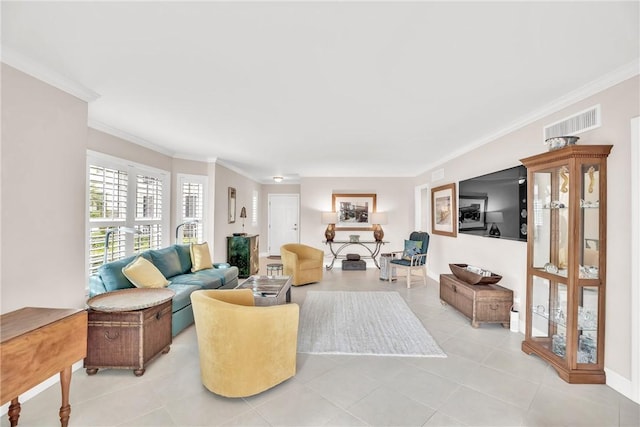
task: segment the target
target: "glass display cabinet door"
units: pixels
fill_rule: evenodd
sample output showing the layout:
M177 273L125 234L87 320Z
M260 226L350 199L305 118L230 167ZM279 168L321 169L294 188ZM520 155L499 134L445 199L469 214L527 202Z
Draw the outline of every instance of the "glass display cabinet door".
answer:
M533 268L543 270L548 273L566 278L568 270L569 238L569 170L566 164L555 168L534 173L533 178Z
M580 226L581 233L580 240L581 253L579 264L579 278L584 279L599 279L600 243L600 218L599 181L599 164L582 164L581 168L583 176L580 203Z

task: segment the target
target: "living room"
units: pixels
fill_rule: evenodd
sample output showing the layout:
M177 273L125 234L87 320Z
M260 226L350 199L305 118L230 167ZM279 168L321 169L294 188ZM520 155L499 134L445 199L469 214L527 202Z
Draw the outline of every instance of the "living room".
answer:
M321 224L320 212L331 210L331 194L345 192L377 194L377 210L387 212L390 220L384 227L389 250L400 250L409 232L415 229L430 230L430 188L518 165L520 159L546 151L541 135L543 127L598 104L602 112L602 126L580 134L580 144L614 144L608 160L609 220L607 239L607 284L606 367L609 386L631 399L638 400L639 336L637 310L639 304L637 290L632 285L637 277L637 261L631 248L638 243L637 223L637 201L638 183L633 181L632 171L638 169L637 149L633 146L631 120L640 115L639 98L640 88L637 61L614 70L571 93L559 93L555 102L533 111L524 111L518 123L506 123L501 129L475 135L466 149L434 162L425 151L422 172L413 176L346 177L332 176L301 176L296 182L275 184L257 180L224 161L177 158L159 148L141 145L135 137L91 120L90 103L36 77L38 73L3 55L2 74L2 189L1 312L5 313L26 306L84 307L86 300L87 266L86 209L87 151L98 152L170 172L174 190L177 173L207 176L209 186L211 226L207 228L206 240L210 242L214 261L224 261L226 254L225 236L242 230L238 221L231 224L227 221L227 187L237 188L237 206L251 206L253 192L258 191L260 216L256 226L247 220L245 232L260 235L264 244L268 233L266 215L268 194L298 194L300 198L300 241L327 250L322 242L325 225ZM429 277L437 282L438 274L449 272L448 263L459 262L480 265L503 276L503 281L524 304L526 281L526 244L522 242L483 238L459 234L456 238L432 235L428 265ZM387 161L401 163L408 154L390 146ZM179 223L172 214L169 236ZM349 232L341 232L340 236L346 238ZM34 248L40 248L37 257Z

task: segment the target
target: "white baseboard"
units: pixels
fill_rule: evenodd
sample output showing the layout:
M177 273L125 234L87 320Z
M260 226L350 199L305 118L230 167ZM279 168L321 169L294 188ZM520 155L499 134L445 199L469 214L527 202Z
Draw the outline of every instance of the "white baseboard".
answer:
M636 403L640 403L640 402L637 396L634 396L632 384L631 380L624 377L612 370L605 367L606 379L606 384L618 392Z
M56 374L51 377L36 386L19 396L19 400L21 404L29 400L53 385L60 382L60 374ZM4 416L8 413L8 409L10 405L10 401L0 407L0 415ZM81 360L72 365L72 372L75 372L83 367L83 361Z

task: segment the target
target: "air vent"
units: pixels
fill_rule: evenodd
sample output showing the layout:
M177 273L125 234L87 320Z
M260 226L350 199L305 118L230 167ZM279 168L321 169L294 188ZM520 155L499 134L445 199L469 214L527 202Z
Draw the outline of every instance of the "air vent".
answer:
M552 137L563 136L572 136L601 126L601 107L599 104L588 109L544 127L543 132L544 141L545 140Z

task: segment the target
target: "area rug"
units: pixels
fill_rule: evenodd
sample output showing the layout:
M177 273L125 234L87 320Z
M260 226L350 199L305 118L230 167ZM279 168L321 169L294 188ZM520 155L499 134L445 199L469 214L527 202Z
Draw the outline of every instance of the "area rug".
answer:
M308 291L300 311L298 346L298 353L426 357L446 357L446 355L397 292L348 292Z

